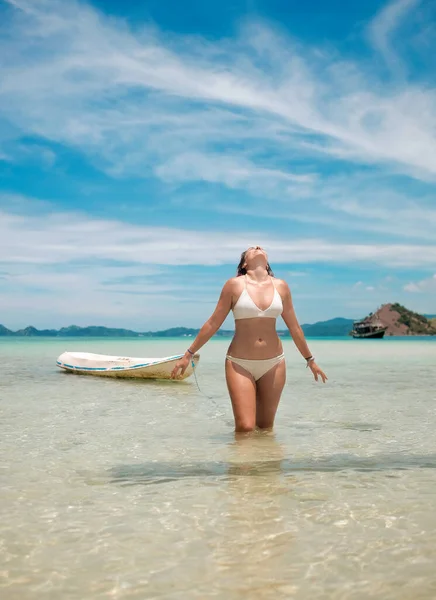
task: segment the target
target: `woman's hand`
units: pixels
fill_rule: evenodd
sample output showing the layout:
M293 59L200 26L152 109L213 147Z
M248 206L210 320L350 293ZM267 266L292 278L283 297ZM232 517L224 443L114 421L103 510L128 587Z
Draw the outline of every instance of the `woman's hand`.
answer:
M319 379L320 376L324 384L328 379L326 375L325 374L316 363L313 360L308 363L308 365L314 376L314 378L317 382Z
M188 353L186 353L182 358L178 360L174 368L171 373L171 378L174 379L178 377L179 375L183 375L192 360L192 356Z

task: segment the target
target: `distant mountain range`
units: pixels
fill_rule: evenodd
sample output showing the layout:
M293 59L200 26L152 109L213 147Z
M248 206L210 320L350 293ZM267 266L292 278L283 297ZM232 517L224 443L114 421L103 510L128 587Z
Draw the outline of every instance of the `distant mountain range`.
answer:
M53 329L39 330L31 326L13 332L0 324L0 337L123 337L127 338L148 337L168 338L173 337L195 337L200 329L180 327L171 328L159 331L137 332L129 329L113 328L98 326L79 327L74 325L57 330ZM432 334L436 324L436 315L418 315L396 303L382 306L373 316L384 317L380 311L384 310L395 315L395 322L391 327L390 335L413 335ZM353 320L344 318L334 318L329 320L317 322L313 324L303 324L302 328L306 337L337 337L348 336L353 326ZM234 336L234 331L221 329L216 333L216 337L230 337ZM279 330L278 334L282 337L290 337L288 330Z
M32 326L16 331L9 330L4 326L0 324L0 337L113 337L158 337L162 338L171 337L192 337L197 335L199 329L177 327L159 331L138 332L127 329L113 328L98 326L79 327L74 325L57 330L53 329L47 329L39 330ZM352 327L353 320L342 318L336 318L326 321L318 322L314 324L303 324L302 328L306 336L311 337L338 336L347 336ZM231 337L235 334L233 330L224 330L220 329L215 336L220 337ZM281 337L289 337L289 331L277 331Z

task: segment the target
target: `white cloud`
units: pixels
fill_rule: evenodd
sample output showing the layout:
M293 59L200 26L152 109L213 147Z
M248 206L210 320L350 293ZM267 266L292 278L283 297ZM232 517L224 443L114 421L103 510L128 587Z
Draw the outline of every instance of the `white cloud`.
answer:
M403 289L404 289L404 291L415 293L415 292L419 292L421 291L418 285L412 282L409 282L411 283L405 285Z
M291 277L289 278L302 277L306 277L308 274L308 272L304 271L298 271L292 270L287 272L287 276Z
M436 228L436 210L433 199L433 194L429 193L415 197L388 187L385 183L380 183L368 181L362 183L354 189L349 189L346 182L332 182L322 201L329 210L331 220L338 216L342 225L352 229L370 232L374 234L379 233L406 238L414 238L423 240L434 241L435 237L434 232ZM359 182L355 180L355 185Z
M436 210L431 186L424 185L425 191L421 191L413 196L409 193L390 188L386 179L374 176L355 174L352 178L341 176L319 177L300 186L288 184L290 198L282 199L270 204L264 215L265 219L294 221L302 223L320 225L332 239L337 239L337 232L364 232L371 235L372 239L380 233L384 241L387 235L402 239L415 239L421 241L435 242ZM262 211L263 200L253 198L249 205L220 202L216 207L217 211L230 214L250 215L257 210ZM294 202L299 202L297 207Z
M0 255L7 264L55 265L75 261L89 262L96 261L120 261L142 265L207 265L234 264L241 251L256 241L267 248L272 262L284 264L289 263L321 263L352 264L356 262L397 267L408 266L427 267L436 263L436 246L417 244L368 244L332 242L314 238L301 238L289 240L270 233L251 231L234 232L230 235L222 231L202 231L135 225L113 220L96 219L79 213L49 213L42 216L28 216L2 211L0 215Z
M436 293L436 274L432 275L434 276L415 282L410 282L403 287L404 291L413 293L417 293L432 292Z
M405 75L405 68L398 54L394 49L393 44L393 38L397 30L405 18L410 12L414 8L420 3L420 0L394 0L386 5L379 13L373 21L369 29L370 38L375 47L383 57L387 65L392 72L398 74Z
M208 155L197 153L179 155L175 158L161 165L155 169L155 173L161 178L170 181L206 181L214 183L221 183L230 188L240 188L247 189L254 193L269 191L271 193L282 190L286 190L287 186L310 183L315 180L315 176L310 174L298 174L272 169L257 167L249 159L228 155L224 156L217 154Z
M358 281L352 286L352 290L355 292L361 292L362 288L363 289L370 292L375 291L376 288L374 286L370 285L368 285L364 286L364 283L362 281Z

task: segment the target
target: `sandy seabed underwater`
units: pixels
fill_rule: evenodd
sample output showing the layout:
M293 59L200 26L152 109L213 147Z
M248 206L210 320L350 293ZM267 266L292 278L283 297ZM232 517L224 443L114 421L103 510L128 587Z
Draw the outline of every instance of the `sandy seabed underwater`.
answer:
M287 362L287 380L273 433L258 433L236 440L223 369L228 341L214 340L202 349L197 374L200 392L193 377L184 382L115 380L69 375L56 369L55 359L65 350L139 356L163 356L185 351L185 340L31 339L0 339L1 376L0 381L0 598L5 600L52 599L213 599L384 600L435 600L436 591L436 339L336 340L310 340L310 348L329 377L328 385L316 384L291 341L283 341Z

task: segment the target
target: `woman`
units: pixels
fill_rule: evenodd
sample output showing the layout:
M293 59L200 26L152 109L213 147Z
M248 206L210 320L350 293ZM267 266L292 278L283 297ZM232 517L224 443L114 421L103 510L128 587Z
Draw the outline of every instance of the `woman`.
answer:
M319 368L310 352L302 330L298 323L293 306L290 289L285 281L274 278L266 252L259 246L254 246L242 253L236 276L225 283L214 313L202 327L194 341L187 350L183 358L178 361L172 373L172 378L184 372L195 354L220 328L231 309L235 319L235 334L229 347L225 365L226 380L233 408L236 432L250 432L257 428L261 429L272 428L286 377L286 370L282 344L276 332L276 319L281 315L296 345L312 372L316 381L321 378L324 383L327 379L325 373Z

